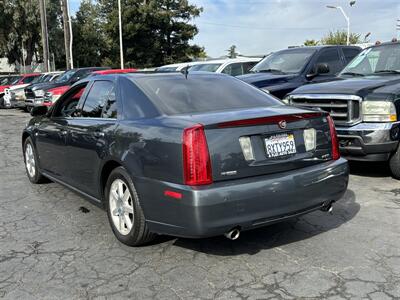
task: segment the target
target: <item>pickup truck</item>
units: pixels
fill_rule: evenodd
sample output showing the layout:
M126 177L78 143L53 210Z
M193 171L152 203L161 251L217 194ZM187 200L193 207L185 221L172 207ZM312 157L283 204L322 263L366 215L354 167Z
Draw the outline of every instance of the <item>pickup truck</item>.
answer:
M249 74L236 77L259 88L281 99L287 94L300 86L312 83L318 83L332 80L355 56L361 52L361 48L354 46L315 46L311 47L299 47L286 49L272 53L252 68Z
M47 92L52 89L60 87L66 87L66 89L76 82L86 77L95 71L102 70L106 70L111 68L105 67L89 67L83 68L73 69L69 70L64 73L54 81L36 85L32 87L25 88L25 98L26 96L25 105L27 110L30 111L34 106L43 106L44 97Z
M303 86L290 93L284 100L287 104L298 106L320 109L329 112L334 120L339 139L340 150L343 156L350 160L367 161L388 161L393 177L400 179L400 151L399 147L400 131L400 42L390 42L375 45L365 49L355 58L349 64L339 75L335 80L330 82Z

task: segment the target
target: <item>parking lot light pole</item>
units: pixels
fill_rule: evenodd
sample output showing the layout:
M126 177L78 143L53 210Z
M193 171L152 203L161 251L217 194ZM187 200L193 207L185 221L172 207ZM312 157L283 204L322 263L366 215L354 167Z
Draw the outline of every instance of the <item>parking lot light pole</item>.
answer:
M119 18L119 31L120 49L120 59L121 69L124 69L124 62L123 49L122 32L122 25L121 8L121 0L118 0L118 4Z
M347 45L351 44L350 43L350 20L348 16L346 14L341 6L337 6L327 5L327 8L336 9L340 10L346 20L347 24Z

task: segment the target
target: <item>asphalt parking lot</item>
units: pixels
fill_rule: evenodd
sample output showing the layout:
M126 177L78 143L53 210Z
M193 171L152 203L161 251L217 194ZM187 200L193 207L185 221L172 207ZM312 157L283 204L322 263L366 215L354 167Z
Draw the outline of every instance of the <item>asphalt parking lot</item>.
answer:
M309 298L316 299L400 299L400 182L391 178L386 167L378 164L365 165L352 163L349 189L341 201L335 205L333 215L318 212L284 223L243 233L238 241L230 241L222 237L199 240L181 239L170 237L160 237L151 245L139 248L131 248L123 245L114 238L104 212L69 190L54 183L33 186L26 177L21 153L20 135L30 115L16 110L0 110L0 298L11 299L118 299L122 298L141 299L289 299Z

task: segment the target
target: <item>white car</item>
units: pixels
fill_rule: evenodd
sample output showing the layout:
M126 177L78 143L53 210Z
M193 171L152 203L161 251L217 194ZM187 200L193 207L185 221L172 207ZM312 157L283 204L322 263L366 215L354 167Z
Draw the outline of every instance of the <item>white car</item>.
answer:
M24 89L28 86L34 84L53 81L63 72L47 72L35 77L32 81L17 85L12 86L6 89L5 88L4 100L6 107L24 107L25 93Z
M263 58L257 57L253 58L249 57L238 57L240 58L230 59L213 60L203 61L182 63L167 65L157 68L156 71L166 72L183 71L186 66L190 71L200 71L222 73L228 74L234 76L242 75L249 73L250 69Z

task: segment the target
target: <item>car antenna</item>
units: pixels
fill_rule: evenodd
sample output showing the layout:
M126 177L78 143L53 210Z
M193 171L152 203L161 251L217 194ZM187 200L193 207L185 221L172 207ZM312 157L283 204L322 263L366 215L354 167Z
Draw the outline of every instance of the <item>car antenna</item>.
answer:
M185 79L187 79L189 73L188 68L189 70L189 65L188 65L184 68L183 68L182 72L185 76Z

